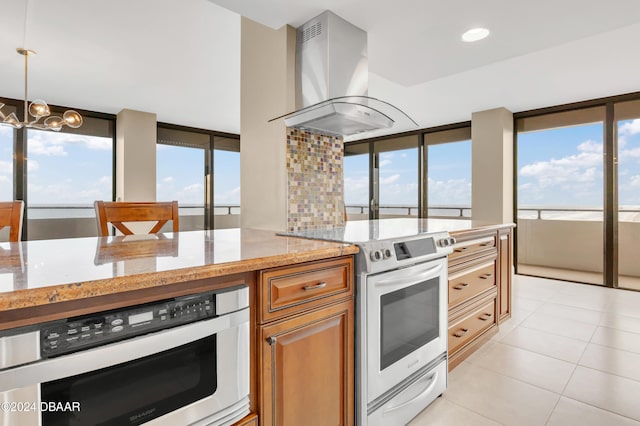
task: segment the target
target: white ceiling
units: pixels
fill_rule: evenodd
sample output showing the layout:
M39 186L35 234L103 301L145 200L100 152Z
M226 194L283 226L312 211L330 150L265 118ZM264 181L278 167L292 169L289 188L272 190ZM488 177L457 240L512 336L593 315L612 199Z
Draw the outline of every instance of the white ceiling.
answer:
M423 127L469 120L472 112L501 106L518 111L640 90L640 55L636 54L640 43L640 3L636 0L574 0L525 2L509 0L462 1L398 0L391 2L376 0L183 0L30 0L25 46L39 52L30 61L30 95L50 103L110 113L128 108L158 113L158 121L239 133L240 69L240 14L275 28L285 24L297 26L328 8L368 32L370 95L398 105ZM16 0L4 3L0 21L0 96L22 99L22 58L14 50L24 44L25 0ZM476 44L464 44L458 40L463 31L478 24L492 29L490 37Z

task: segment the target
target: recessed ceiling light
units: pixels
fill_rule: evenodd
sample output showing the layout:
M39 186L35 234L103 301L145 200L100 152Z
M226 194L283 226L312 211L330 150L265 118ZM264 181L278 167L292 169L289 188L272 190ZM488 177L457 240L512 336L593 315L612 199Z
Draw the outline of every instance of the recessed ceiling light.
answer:
M462 34L461 41L468 42L474 42L483 39L489 35L490 31L485 28L477 27L479 28L474 28L469 30Z

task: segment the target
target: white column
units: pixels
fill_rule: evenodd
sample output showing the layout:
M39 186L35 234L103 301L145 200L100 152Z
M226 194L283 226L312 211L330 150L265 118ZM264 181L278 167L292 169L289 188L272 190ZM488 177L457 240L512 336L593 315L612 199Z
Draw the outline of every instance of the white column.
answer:
M287 222L286 129L283 120L267 123L274 117L293 111L295 106L295 29L288 26L275 30L243 17L241 21L241 121L240 125L241 143L241 226L276 231L285 231Z
M156 157L157 127L156 114L124 109L117 114L116 128L116 201L156 201Z
M513 114L504 107L472 113L472 214L474 223L480 224L513 223Z

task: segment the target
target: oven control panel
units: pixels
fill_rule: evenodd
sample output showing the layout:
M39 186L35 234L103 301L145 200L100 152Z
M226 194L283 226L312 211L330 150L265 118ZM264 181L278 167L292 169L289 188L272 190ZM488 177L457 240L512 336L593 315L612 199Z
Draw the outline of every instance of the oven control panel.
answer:
M43 358L55 356L132 337L161 329L169 328L215 316L215 296L212 292L195 296L188 296L121 309L93 314L86 316L70 318L60 322L49 323L40 330L40 350Z
M455 241L447 232L444 231L394 239L373 240L359 243L361 255L356 258L356 268L359 273L377 273L445 256L451 252Z

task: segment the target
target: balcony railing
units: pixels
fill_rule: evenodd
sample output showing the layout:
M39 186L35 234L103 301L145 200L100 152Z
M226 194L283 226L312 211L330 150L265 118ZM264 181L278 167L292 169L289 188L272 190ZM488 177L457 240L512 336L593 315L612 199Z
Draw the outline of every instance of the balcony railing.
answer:
M594 221L603 220L603 210L595 208L570 207L572 208L557 207L527 206L518 210L518 219L555 220L585 220ZM471 208L467 206L439 206L430 206L428 209L429 218L464 219L471 219ZM402 216L418 216L418 207L405 205L382 205L379 207L381 216L389 215ZM640 222L640 208L624 207L618 211L620 221ZM369 205L351 204L346 204L347 213L354 214L367 215L369 210Z
M603 219L603 210L595 208L567 207L555 207L527 206L518 210L518 219L555 220L583 220L598 221ZM28 205L29 219L66 218L94 217L93 205ZM467 206L454 206L437 205L428 207L429 218L464 219L471 219L471 208ZM380 205L380 212L381 216L418 216L418 206L402 205ZM640 208L623 207L619 211L619 219L623 221L640 222ZM240 215L240 205L234 204L214 205L214 215ZM204 214L204 205L180 205L180 213L187 216ZM348 214L368 215L369 206L360 204L346 204Z

